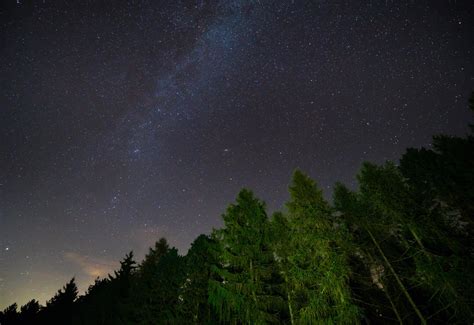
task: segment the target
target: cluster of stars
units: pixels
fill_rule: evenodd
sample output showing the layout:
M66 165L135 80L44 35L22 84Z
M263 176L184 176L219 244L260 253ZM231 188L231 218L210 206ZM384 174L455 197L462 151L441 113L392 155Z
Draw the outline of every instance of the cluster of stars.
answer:
M139 259L159 236L165 236L184 253L196 236L221 225L220 215L242 187L252 188L267 203L270 211L280 208L287 197L286 189L291 172L299 167L315 178L329 199L335 180L355 187L354 176L363 160L380 161L398 158L407 146L429 145L431 136L437 133L464 134L469 117L465 102L474 85L472 28L468 14L474 5L461 1L441 3L408 2L352 3L278 1L274 2L233 0L188 2L128 2L101 4L41 1L9 3L1 17L0 30L5 43L0 56L0 77L2 84L0 123L0 203L0 307L34 298L44 301L75 274L82 291L99 275L105 274L132 248Z

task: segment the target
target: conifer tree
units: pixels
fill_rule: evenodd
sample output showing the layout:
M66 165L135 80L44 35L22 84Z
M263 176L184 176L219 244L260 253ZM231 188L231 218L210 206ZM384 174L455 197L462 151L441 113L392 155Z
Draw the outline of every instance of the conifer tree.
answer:
M359 306L363 311L364 317L368 323L397 321L402 324L406 314L412 314L412 308L404 305L407 299L399 299L400 291L398 284L390 277L386 275L390 273L382 255L392 257L389 253L394 250L390 237L389 227L383 227L381 218L375 214L368 203L361 200L359 193L349 191L343 184L337 183L335 187L333 196L334 208L348 226L355 247L351 252L352 283L353 293Z
M116 288L114 279L106 278L101 279L97 278L94 283L88 289L84 295L79 297L76 301L76 312L72 324L87 324L96 323L100 324L115 323L119 323L119 317L122 313L119 309L123 303L121 303L117 288Z
M142 278L146 278L150 276L154 272L155 272L161 257L165 255L165 254L169 252L170 248L167 242L166 238L162 237L156 242L153 248L149 248L148 254L145 257L140 266L140 270L139 274Z
M211 266L216 264L215 257L212 253L212 247L216 243L206 235L200 235L193 242L185 258L185 279L183 284L180 288L179 298L180 312L180 316L184 322L190 322L201 324L210 324L215 322L215 316L208 301L208 287L211 274Z
M278 268L279 278L275 278L275 282L279 284L279 291L286 306L287 307L282 309L279 315L280 322L284 323L295 324L295 317L293 307L294 302L292 300L291 289L289 285L289 266L288 259L291 253L289 246L289 234L290 236L288 219L282 212L277 212L272 215L270 223L270 237L272 249L275 261Z
M3 312L0 312L0 324L8 324L6 325L13 324L11 325L19 324L20 320L18 311L17 310L18 306L15 302L4 309Z
M247 324L260 324L278 322L277 312L283 303L280 297L276 295L272 280L276 271L268 237L268 222L264 203L254 197L251 191L244 189L239 193L236 203L229 206L223 217L225 226L221 229L214 232L213 237L219 242L218 263L214 269L216 279L211 279L210 284L209 301L215 308L221 320L233 323L240 321Z
M461 276L467 269L473 269L472 257L463 252L462 245L457 244L458 240L451 235L449 229L450 227L439 205L428 204L404 181L392 181L390 190L380 187L375 189L382 195L379 205L386 208L386 214L391 213L400 223L400 243L411 252L414 272L409 281L419 289L415 291L419 297L420 305L424 307L427 317L442 319L450 314L455 315L457 320L466 321L473 318L472 303L468 297L472 295L467 288L474 288L474 279L468 272L465 276ZM394 202L395 198L390 198L389 193L393 192L394 184L402 184L405 195L398 194L398 204L389 206L387 202ZM403 178L397 169L387 169L382 170L386 174L398 175L399 180ZM384 175L379 173L378 177L383 179Z
M23 305L20 309L20 322L24 324L33 324L37 318L40 310L40 305L38 301L34 299Z
M161 238L149 252L140 266L137 276L132 299L134 312L131 320L135 323L143 324L158 323L177 323L179 319L179 290L184 282L184 266L183 259L178 253L177 248L170 248L167 243L166 239Z
M359 320L358 310L352 301L350 289L348 283L350 271L339 226L333 223L331 219L331 208L324 199L322 193L311 179L298 170L294 173L290 191L291 198L288 203L289 247L290 253L288 257L288 285L295 322L303 324L326 323L353 324Z
M73 277L65 286L61 289L46 303L46 307L42 309L39 315L41 321L39 322L50 324L66 324L71 323L74 309L74 303L77 298L78 290Z

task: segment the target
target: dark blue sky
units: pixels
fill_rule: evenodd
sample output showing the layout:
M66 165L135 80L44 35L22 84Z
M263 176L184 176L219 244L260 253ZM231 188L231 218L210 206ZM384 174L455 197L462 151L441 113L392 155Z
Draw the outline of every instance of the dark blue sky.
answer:
M292 171L298 166L316 179L329 198L331 186L338 180L355 187L355 175L363 160L379 162L398 159L406 147L429 145L431 136L436 133L465 134L470 117L466 102L474 86L474 44L473 5L468 1L203 1L115 1L111 3L87 1L4 1L0 9L0 307L34 298L43 302L74 275L81 289L113 269L124 254L133 248L140 258L153 242L163 235L183 253L195 237L221 225L220 215L241 187L251 187L274 211L287 199L287 185Z

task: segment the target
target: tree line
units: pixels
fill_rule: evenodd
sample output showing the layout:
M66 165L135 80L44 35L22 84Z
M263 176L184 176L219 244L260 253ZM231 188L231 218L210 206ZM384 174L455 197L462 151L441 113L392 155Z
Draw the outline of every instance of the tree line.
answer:
M295 171L289 187L290 198L283 211L267 215L265 203L247 189L243 189L222 216L225 225L208 235L200 235L192 244L187 254L182 256L162 238L149 251L141 263L136 262L131 251L120 263L120 268L106 278L99 279L80 297L73 278L43 306L33 299L19 309L13 304L0 313L0 324L281 324L301 324L416 323L465 324L474 322L474 223L474 126L470 125L471 133L464 137L434 136L431 148L408 149L397 164L390 162L381 165L365 162L357 175L358 189L351 190L339 182L334 187L332 202L328 202L314 181L299 170ZM474 95L469 107L474 111Z

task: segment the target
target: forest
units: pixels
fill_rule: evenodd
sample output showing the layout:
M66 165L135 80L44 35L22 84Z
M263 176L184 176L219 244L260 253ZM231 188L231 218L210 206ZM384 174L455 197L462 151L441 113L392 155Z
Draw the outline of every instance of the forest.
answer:
M466 324L474 322L474 126L470 124L470 133L463 137L436 135L429 148L408 148L398 163L388 162L381 165L365 162L357 175L358 187L353 190L340 183L335 183L331 201L326 200L316 183L299 169L295 171L289 186L290 197L283 210L268 216L265 204L248 189L242 189L235 200L222 215L224 226L196 238L186 255L182 256L161 237L150 250L142 262L136 262L132 251L120 261L120 268L106 278L99 278L80 296L73 277L43 306L35 299L18 308L16 303L0 312L0 324L314 324L404 324ZM469 106L474 112L474 95Z

